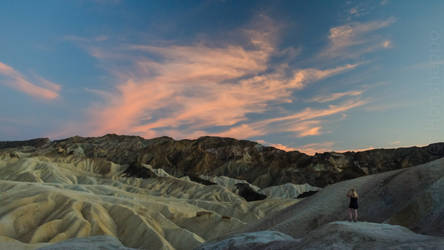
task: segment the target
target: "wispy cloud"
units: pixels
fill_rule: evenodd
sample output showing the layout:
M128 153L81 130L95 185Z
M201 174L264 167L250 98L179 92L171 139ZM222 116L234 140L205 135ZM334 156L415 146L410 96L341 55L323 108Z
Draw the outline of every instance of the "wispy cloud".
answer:
M327 68L323 67L291 68L285 63L287 56L277 45L279 30L272 20L266 17L262 17L251 27L240 29L238 37L245 37L242 43L206 43L201 41L195 44L185 45L122 44L109 48L98 46L86 46L90 54L100 61L120 81L113 90L84 89L103 98L103 102L99 102L88 109L89 121L81 125L88 127L78 131L89 131L87 135L101 135L105 133L135 134L149 138L164 135L168 135L177 138L194 138L204 135L224 136L238 138L250 138L275 133L289 132L298 137L314 136L323 133L323 119L331 115L341 113L367 103L359 98L336 105L329 105L322 109L307 108L288 116L288 111L279 109L280 104L294 102L293 93L324 79L353 70L363 63L341 64ZM259 114L266 118L258 120L250 118L249 114ZM283 57L284 63L276 64L275 60ZM298 56L295 51L292 56Z
M333 115L342 113L346 111L363 105L368 102L364 100L352 100L336 105L330 105L326 108L322 109L317 109L307 108L297 113L291 115L272 118L250 123L246 123L236 126L234 126L227 130L215 135L239 138L246 138L281 132L291 132L295 133L297 137L311 136L320 134L322 126L321 127L322 122L320 119Z
M105 103L98 103L90 109L90 134L98 135L110 132L117 133L136 134L147 137L152 137L166 134L179 138L190 138L208 134L241 138L248 138L266 133L293 132L298 136L318 135L321 131L320 121L305 119L280 117L258 122L249 120L248 114L270 114L271 104L292 103L292 93L320 80L355 69L360 64L346 64L331 68L313 68L289 69L286 65L270 66L270 58L282 54L276 45L276 37L279 31L270 19L265 18L260 28L243 29L241 35L247 37L245 45L226 44L218 46L210 46L205 44L156 46L144 44L119 46L117 52L93 47L89 51L95 57L106 62L113 60L127 60L129 68L110 67L111 73L123 81L112 91L101 91L88 89L87 91L97 93L104 98ZM324 116L317 110L304 110L300 116ZM323 112L337 112L331 110L339 107L331 106ZM274 128L266 128L272 122Z
M372 21L363 23L361 22L353 22L343 25L334 27L330 29L328 38L329 40L329 44L319 55L320 57L335 58L339 57L346 58L357 58L363 54L371 52L378 49L387 48L391 48L391 41L372 34L372 32L376 31L389 26L395 22L395 18L390 18L385 20Z
M4 76L0 79L0 83L34 97L39 98L51 100L57 98L61 89L60 85L52 82L36 75L35 79L43 86L39 86L33 83L28 80L19 72L10 66L4 63L0 62L0 76Z
M333 93L328 95L319 96L315 96L308 101L313 102L324 103L334 101L347 96L358 96L362 94L364 92L361 90L358 90L354 91L350 91Z

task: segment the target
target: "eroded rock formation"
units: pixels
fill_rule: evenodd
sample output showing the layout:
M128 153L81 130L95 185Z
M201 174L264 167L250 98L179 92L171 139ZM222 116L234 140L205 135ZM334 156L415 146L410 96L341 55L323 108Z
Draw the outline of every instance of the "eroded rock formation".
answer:
M440 158L444 156L444 143L437 143L422 147L414 147L391 149L377 149L360 152L350 152L342 153L328 152L311 156L297 151L287 152L271 147L267 147L251 141L214 137L202 137L196 140L174 140L168 137L162 137L151 139L145 139L135 136L122 136L111 134L100 137L74 137L50 142L47 138L20 142L0 142L0 149L9 150L13 147L20 147L27 146L31 154L53 156L72 156L96 159L105 159L114 163L128 165L127 173L131 176L146 178L150 176L142 165L147 164L155 168L162 168L171 175L178 177L187 176L197 177L201 175L214 176L226 176L246 181L261 188L288 183L301 184L307 183L313 186L321 187L344 180L391 170L409 167L425 163Z

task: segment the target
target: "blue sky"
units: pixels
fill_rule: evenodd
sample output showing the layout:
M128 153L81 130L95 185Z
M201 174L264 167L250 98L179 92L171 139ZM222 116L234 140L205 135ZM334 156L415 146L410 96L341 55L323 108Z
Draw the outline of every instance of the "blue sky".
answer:
M2 1L0 13L0 140L15 140L39 137L62 138L76 135L99 136L109 133L138 135L148 138L166 135L178 139L211 135L253 140L287 150L299 150L307 153L423 145L444 140L443 82L444 46L443 14L444 2L395 1L391 0L358 1L158 1L78 0L72 1Z

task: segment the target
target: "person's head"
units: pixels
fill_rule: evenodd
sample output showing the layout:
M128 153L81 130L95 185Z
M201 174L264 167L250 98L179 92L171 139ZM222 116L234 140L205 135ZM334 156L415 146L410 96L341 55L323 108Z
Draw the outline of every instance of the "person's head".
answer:
M351 188L351 190L350 190L352 194L352 196L357 197L358 196L357 192L355 188Z

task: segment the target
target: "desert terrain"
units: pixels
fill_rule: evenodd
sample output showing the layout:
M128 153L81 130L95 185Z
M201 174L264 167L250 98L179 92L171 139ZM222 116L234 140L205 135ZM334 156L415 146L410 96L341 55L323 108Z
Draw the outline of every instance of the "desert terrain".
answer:
M196 140L175 141L169 138L159 138L148 140L138 137L108 135L94 138L73 137L57 141L44 139L16 142L0 142L0 249L7 249L271 249L404 249L408 247L427 249L444 249L444 157L444 144L433 144L423 148L381 149L362 152L328 153L309 156L299 152L286 152L252 142L225 138L207 137ZM358 188L360 196L359 223L347 222L347 191L352 187Z

